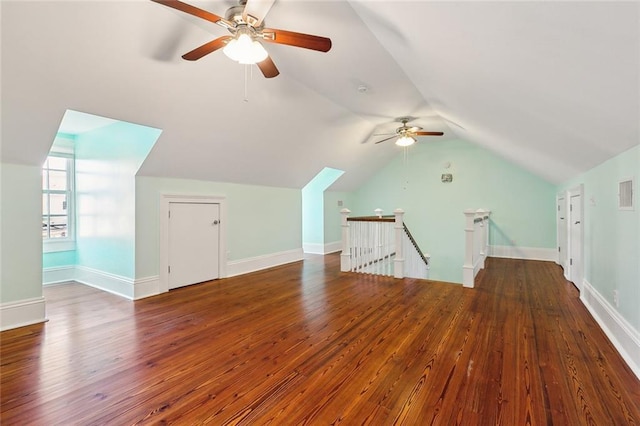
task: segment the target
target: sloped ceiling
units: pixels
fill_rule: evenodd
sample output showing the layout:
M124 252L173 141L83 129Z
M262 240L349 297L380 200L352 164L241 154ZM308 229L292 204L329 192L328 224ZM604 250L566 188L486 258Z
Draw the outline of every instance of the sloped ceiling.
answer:
M354 190L399 152L391 142L374 145L370 134L394 130L393 118L409 115L428 130L444 130L446 139L461 138L482 145L553 183L561 182L639 143L640 45L640 4L636 2L523 2L277 1L267 16L267 26L331 37L334 48L326 54L278 45L266 45L282 75L267 81L255 67L246 69L217 52L195 62L183 61L179 55L225 33L223 29L146 0L126 1L1 1L0 6L2 25L2 162L39 165L46 155L66 109L70 109L159 128L164 131L139 173L144 175L177 177L301 188L326 166L347 171L332 188ZM193 1L194 5L221 15L234 1Z

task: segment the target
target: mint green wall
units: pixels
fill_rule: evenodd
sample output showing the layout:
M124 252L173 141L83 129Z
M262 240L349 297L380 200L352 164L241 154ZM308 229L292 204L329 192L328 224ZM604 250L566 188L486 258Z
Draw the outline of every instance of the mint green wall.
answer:
M76 215L77 265L128 278L135 278L135 174L148 154L160 134L160 130L123 122L118 122L98 129L80 134L76 138L75 154L76 158Z
M295 189L202 181L196 180L137 176L136 181L136 277L140 278L159 275L159 235L160 231L159 216L160 198L161 194L171 194L222 196L226 197L227 211L227 220L226 227L228 259L232 261L297 249L302 247L302 211L301 190Z
M324 213L324 243L331 243L341 241L342 234L341 219L340 209L341 210L351 205L351 193L334 191L324 191L324 203L323 207ZM338 201L343 201L343 206L338 206Z
M492 231L490 235L490 244L538 248L552 248L556 247L555 224L555 186L506 161L483 148L461 140L437 141L430 139L408 148L406 161L401 150L393 161L353 194L352 215L372 215L375 208L382 208L385 214L391 214L395 208L405 209L405 221L423 251L430 254L432 260L430 274L431 279L461 283L464 254L464 232L465 222L463 211L469 208L484 208L492 210ZM441 183L442 173L453 173L453 183ZM451 162L450 169L445 169L445 162Z
M40 297L42 296L42 237L41 233L42 221L42 187L41 168L37 166L28 166L3 163L0 166L0 237L1 242L0 265L0 302L4 303Z
M66 266L74 266L76 263L76 250L71 250L69 251L61 251L55 252L43 253L43 268L52 268Z
M301 190L302 204L302 237L304 243L324 244L324 238L323 191L305 187Z
M344 174L344 171L337 169L325 167L302 189L303 234L303 242L307 244L324 244L332 241L325 240L327 223L326 225L325 199L324 192Z
M558 192L583 184L584 224L584 279L622 315L636 331L640 330L640 201L638 188L640 184L640 144L558 187ZM634 178L634 195L635 211L618 210L618 181ZM619 291L619 307L615 308L613 297L613 290Z

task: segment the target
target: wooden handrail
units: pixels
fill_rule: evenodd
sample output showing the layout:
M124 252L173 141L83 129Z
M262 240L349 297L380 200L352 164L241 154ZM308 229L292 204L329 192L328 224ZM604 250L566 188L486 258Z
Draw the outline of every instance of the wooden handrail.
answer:
M430 265L428 259L424 256L417 243L404 222L403 223L404 230L409 239L416 250L426 265Z
M373 216L351 217L347 217L347 221L352 221L375 222L394 222L395 220L395 216L393 215L385 215L380 217L378 216Z

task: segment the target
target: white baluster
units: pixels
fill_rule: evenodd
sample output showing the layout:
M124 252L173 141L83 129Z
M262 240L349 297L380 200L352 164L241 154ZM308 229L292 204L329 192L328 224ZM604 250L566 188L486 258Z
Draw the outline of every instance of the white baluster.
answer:
M351 246L351 242L349 224L350 223L346 220L351 212L349 209L345 208L340 211L341 215L342 239L341 267L341 271L345 272L351 270L351 259L353 251Z

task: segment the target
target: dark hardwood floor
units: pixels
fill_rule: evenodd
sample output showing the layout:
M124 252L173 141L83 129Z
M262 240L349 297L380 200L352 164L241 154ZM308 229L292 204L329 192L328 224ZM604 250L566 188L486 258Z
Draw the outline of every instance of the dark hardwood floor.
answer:
M332 254L252 274L178 289L159 296L133 302L74 283L44 288L50 322L1 333L1 425L255 424L488 425L625 425L640 424L640 384L579 301L577 289L563 279L560 268L553 263L489 258L487 269L479 275L475 290L445 283L339 273L339 257Z

